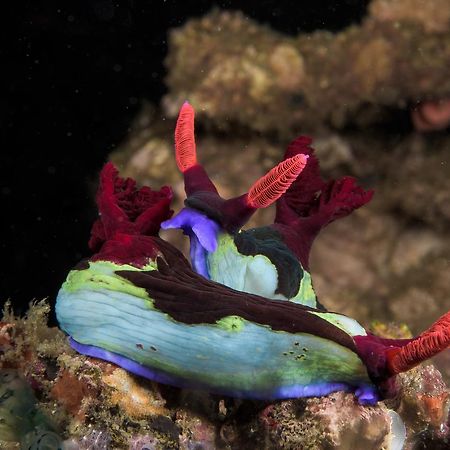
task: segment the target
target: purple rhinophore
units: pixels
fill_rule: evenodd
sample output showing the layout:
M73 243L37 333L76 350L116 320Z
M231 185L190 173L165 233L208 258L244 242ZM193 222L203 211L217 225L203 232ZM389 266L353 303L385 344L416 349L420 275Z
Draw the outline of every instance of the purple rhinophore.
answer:
M113 352L91 345L82 344L69 337L69 343L71 347L79 353L104 360L115 364L132 373L157 382L182 388L206 390L216 394L226 395L232 397L265 400L271 400L292 398L324 396L337 391L354 392L360 404L365 405L373 405L380 399L375 386L367 385L354 386L343 382L325 382L306 385L301 385L281 386L276 389L261 391L248 391L215 389L199 381L177 376L171 375L163 371L149 367Z
M192 266L196 272L210 280L207 264L207 253L214 252L217 248L217 236L220 230L219 224L202 213L189 208L184 208L176 216L162 223L160 228L165 229L178 228L182 229L185 235L189 236L190 242L190 254Z

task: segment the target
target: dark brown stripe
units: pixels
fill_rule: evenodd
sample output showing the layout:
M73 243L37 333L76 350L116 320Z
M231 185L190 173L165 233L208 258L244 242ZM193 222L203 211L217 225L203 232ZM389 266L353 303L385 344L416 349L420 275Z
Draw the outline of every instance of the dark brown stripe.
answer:
M168 243L161 241L160 248L164 255L164 260L158 257L158 271L117 271L116 273L139 287L146 289L150 297L154 299L155 308L169 315L176 321L188 324L199 324L203 323L212 324L226 316L237 315L251 322L269 326L272 330L293 333L305 333L331 340L356 352L356 347L351 336L329 322L310 312L316 311L324 312L292 302L272 300L255 295L233 290L225 286L208 280L193 272L184 257Z

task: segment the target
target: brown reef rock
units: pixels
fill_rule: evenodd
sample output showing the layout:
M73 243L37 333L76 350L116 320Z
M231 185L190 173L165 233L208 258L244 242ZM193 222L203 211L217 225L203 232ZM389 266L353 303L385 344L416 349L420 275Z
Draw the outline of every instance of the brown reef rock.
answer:
M258 24L241 13L217 10L201 18L188 21L186 25L171 32L169 43L169 53L166 64L169 69L167 83L170 90L164 101L166 113L172 117L176 116L180 105L187 97L202 117L214 122L221 129L238 125L260 132L275 131L285 135L300 127L315 128L325 121L342 128L346 123L362 120L361 109L376 109L371 121L379 121L381 108L404 108L421 100L447 98L450 94L450 3L445 0L398 0L394 1L374 0L370 5L368 15L359 26L351 26L335 35L325 30L290 38Z

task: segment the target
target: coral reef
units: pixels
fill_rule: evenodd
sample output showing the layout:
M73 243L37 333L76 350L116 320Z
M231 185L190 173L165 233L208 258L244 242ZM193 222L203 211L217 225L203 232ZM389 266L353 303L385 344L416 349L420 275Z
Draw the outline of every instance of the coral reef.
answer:
M293 130L319 128L325 121L341 128L349 123L376 122L392 108L405 107L420 100L434 100L450 96L450 85L448 71L450 56L450 5L444 0L431 0L425 5L419 0L374 0L369 6L369 13L360 26L351 26L336 35L322 30L289 38L256 23L240 13L214 11L205 17L189 21L185 26L172 32L170 38L170 48L167 64L170 69L167 80L170 91L164 102L166 113L175 117L179 105L187 98L201 111L200 116L214 122L218 128L241 126L260 132L276 131L282 134L291 134Z
M364 448L369 449L392 448L390 442L393 431L390 412L384 405L376 408L358 407L350 396L342 392L330 395L325 399L309 399L305 401L300 400L285 402L270 406L269 412L264 411L264 419L268 432L269 441L274 448L286 449L347 448Z
M435 0L425 3L419 0L378 0L372 2L369 7L370 15L376 20L382 22L389 22L393 23L400 22L410 22L418 24L427 32L444 32L448 31L448 26L450 22L450 11L448 4L445 0Z

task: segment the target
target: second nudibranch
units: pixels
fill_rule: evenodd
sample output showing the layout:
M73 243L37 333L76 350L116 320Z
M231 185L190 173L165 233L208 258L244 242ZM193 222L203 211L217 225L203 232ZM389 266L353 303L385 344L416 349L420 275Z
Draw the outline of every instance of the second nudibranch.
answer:
M184 176L186 195L186 207L175 217L162 223L162 228L180 228L190 237L190 253L192 266L199 274L237 290L279 300L288 300L308 306L322 308L315 295L309 270L309 254L312 242L322 227L334 220L347 215L370 200L373 194L357 186L352 178L346 177L336 181L324 182L320 176L319 165L309 138L301 137L292 142L280 164L253 185L249 192L241 196L226 200L220 197L213 183L197 160L194 127L194 110L187 101L181 108L175 132L175 148L177 165ZM241 229L256 210L276 203L277 209L275 224L246 230Z

